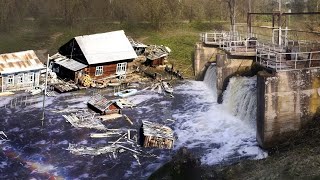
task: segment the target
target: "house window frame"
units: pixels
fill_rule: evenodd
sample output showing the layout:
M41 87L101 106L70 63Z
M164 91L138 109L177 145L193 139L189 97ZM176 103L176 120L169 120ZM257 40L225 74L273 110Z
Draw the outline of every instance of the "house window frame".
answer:
M17 84L23 84L24 82L24 74L18 74L17 77Z
M8 75L7 78L7 85L10 86L14 86L14 75Z
M126 74L127 64L127 62L122 62L124 63L117 63L116 72L117 75L121 75Z
M103 66L96 66L95 76L102 76L103 74Z
M35 81L34 75L33 71L32 73L28 73L27 76L27 82L32 83Z

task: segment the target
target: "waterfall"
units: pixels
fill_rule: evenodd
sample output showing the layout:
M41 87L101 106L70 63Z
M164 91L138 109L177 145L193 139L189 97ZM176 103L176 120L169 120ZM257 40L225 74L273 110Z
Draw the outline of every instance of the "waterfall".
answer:
M211 89L213 93L216 97L216 64L214 63L212 63L208 68L205 75L204 80L203 80L205 84L209 87L210 91Z
M231 77L228 86L223 95L223 104L228 110L230 112L235 116L236 116L242 120L246 121L253 127L255 127L256 116L257 106L257 101L256 76L252 77Z

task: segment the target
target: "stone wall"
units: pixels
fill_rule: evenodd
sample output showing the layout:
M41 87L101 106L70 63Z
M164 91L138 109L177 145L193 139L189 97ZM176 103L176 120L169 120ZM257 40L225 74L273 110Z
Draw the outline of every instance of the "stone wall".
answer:
M312 118L320 106L320 69L310 69L308 70L301 70L278 72L271 74L264 72L259 72L257 78L257 134L257 140L262 147L272 147L280 136L287 132L298 130Z

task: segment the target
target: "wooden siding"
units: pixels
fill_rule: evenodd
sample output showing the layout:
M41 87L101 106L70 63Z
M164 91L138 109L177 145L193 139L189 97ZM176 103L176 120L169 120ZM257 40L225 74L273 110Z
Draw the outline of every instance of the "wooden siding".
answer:
M2 76L0 84L1 83L0 87L1 86L3 82L3 86L0 90L3 90L3 92L8 91L17 91L22 90L31 89L34 87L39 86L40 71L38 71L36 72L21 73L15 74L11 74L15 76L14 77L13 84L9 85L7 83L8 76L3 77ZM28 73L33 73L33 81L31 82L29 82L27 76L30 74ZM19 82L18 77L20 74L23 78L23 83Z
M116 72L117 62L116 64L102 65L97 65L93 66L93 65L90 66L85 69L86 73L89 74L89 75L91 78L96 80L97 79L102 79L115 74ZM103 66L103 74L99 76L95 76L96 68L96 66Z
M152 62L152 66L157 66L165 64L164 63L164 57L161 57L161 58L153 60Z

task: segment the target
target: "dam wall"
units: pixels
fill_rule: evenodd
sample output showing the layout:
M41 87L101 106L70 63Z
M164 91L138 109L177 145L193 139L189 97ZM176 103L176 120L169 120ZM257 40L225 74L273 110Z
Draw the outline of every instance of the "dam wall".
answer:
M216 84L217 92L217 99L218 103L222 103L223 95L223 93L226 89L228 85L229 81L230 78L234 76L238 76L247 72L251 71L251 68L253 64L253 60L248 58L246 59L237 59L234 57L230 56L226 54L218 54L216 60L216 68L217 76L216 74L217 80Z
M312 119L320 106L320 69L301 69L303 70L282 71L271 74L262 71L258 73L257 78L257 139L260 145L266 148L274 146L279 138L287 132L295 131L301 129L306 123Z
M207 69L212 62L216 62L216 55L219 53L224 52L215 47L208 47L203 45L203 43L198 43L195 45L194 60L194 68L196 80L200 80L200 81L204 80L204 77Z

